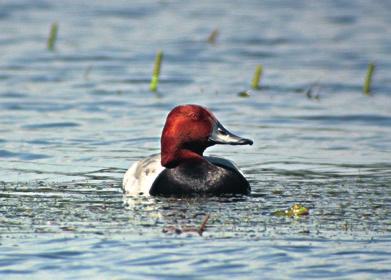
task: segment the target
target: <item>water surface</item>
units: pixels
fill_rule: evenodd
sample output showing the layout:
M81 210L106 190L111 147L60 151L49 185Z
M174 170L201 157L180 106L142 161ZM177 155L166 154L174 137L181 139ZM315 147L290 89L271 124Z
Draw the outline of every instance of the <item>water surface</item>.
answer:
M29 277L39 279L55 276L66 279L85 278L143 279L148 278L214 279L218 276L237 278L318 278L385 279L391 276L391 101L390 97L391 51L391 5L386 1L323 2L303 1L245 1L239 5L234 1L200 1L185 3L174 1L61 1L21 1L3 1L0 5L0 207L0 276L8 279ZM254 140L252 147L211 147L209 153L234 160L242 169L252 186L252 196L183 199L161 198L124 198L120 188L122 176L132 162L159 151L159 137L166 115L171 108L181 103L196 103L208 106L228 129ZM154 57L159 48L164 51L164 60L158 94L148 92ZM263 64L264 72L259 92L252 90L249 98L240 98L237 93L248 89L256 64ZM277 217L272 213L291 207L295 202L310 208L310 215L299 218ZM368 62L376 63L371 97L361 93ZM46 42L50 24L56 21L60 26L55 52L46 51ZM194 232L176 233L175 229L197 229L207 214L211 216L202 237ZM209 34L217 28L220 33L214 46L206 42Z

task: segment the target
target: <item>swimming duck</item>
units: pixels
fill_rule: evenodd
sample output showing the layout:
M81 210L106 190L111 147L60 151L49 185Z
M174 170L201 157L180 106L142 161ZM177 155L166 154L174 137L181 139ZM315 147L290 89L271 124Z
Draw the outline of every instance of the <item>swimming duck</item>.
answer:
M216 144L240 145L253 144L252 140L237 136L228 131L209 110L201 106L189 104L175 107L168 115L161 135L161 153L153 155L134 163L126 172L123 179L123 190L126 195L181 196L235 194L250 194L250 185L241 172L233 162L223 158L203 156L203 152L206 148Z

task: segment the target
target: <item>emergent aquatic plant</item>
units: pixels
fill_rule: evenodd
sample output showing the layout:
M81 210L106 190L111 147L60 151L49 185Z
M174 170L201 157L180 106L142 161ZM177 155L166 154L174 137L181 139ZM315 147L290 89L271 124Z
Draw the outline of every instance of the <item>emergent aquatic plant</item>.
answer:
M208 37L207 42L210 44L214 45L216 42L217 38L219 34L219 30L218 29L214 29Z
M261 78L263 70L263 68L261 64L257 65L253 78L252 83L251 85L253 89L259 89L260 87L259 83L260 83Z
M159 77L161 68L161 65L163 57L163 52L159 50L156 56L155 61L153 72L153 73L150 85L150 90L155 92L157 89L159 81Z
M365 95L370 95L371 91L372 78L374 70L375 70L375 64L373 63L369 63L368 66L367 72L364 84L363 90Z
M58 28L58 24L55 22L51 24L51 26L49 36L47 42L47 47L49 51L53 51L55 47L55 45L57 38Z

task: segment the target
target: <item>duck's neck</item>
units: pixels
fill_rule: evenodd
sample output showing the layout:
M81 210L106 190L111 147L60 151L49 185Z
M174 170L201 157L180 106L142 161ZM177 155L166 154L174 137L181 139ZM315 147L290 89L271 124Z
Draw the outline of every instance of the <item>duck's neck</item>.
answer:
M172 168L177 166L182 163L190 161L194 161L195 162L204 160L203 157L203 151L206 149L188 149L184 148L180 149L172 149L162 148L161 155L161 164L166 167L168 168Z
M203 150L202 152L198 152L186 149L181 149L177 154L177 158L179 158L181 162L182 161L192 160L196 161L199 160L203 160Z

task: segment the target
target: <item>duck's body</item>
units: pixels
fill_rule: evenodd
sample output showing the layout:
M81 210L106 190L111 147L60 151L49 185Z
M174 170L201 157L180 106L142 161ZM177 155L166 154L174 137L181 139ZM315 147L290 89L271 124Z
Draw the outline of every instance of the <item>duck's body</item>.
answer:
M203 194L208 195L217 195L230 193L247 194L251 191L249 184L237 167L231 161L221 158L203 156L203 152L206 148L215 144L222 144L239 145L252 144L251 140L239 137L229 132L221 125L210 111L198 105L185 105L174 108L168 116L163 131L161 141L161 154L152 155L133 164L125 174L123 182L123 189L126 195L149 195L178 196Z
M206 194L217 195L227 193L234 193L247 194L251 191L249 184L241 172L233 162L223 158L208 156L204 156L205 161L201 163L189 163L181 165L171 169L167 169L161 165L161 158L160 154L155 154L134 163L125 174L123 181L123 189L126 195L161 195L165 196L178 195L187 195Z

